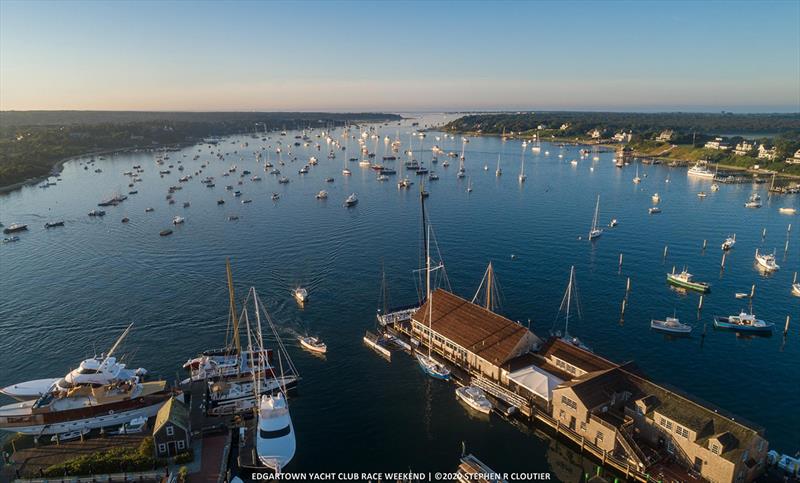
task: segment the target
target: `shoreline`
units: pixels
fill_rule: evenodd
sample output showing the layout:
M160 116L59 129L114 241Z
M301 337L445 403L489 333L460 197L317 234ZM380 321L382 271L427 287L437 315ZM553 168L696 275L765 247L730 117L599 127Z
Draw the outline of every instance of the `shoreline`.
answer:
M718 164L719 167L731 171L745 172L757 175L770 176L775 175L777 179L800 180L800 175L776 172L769 170L754 170L750 168L740 166L724 164ZM614 143L609 143L608 140L601 140L594 142L583 140L577 140L565 138L551 138L548 140L541 140L539 141L554 143L563 143L578 146L596 146L612 150L617 150L625 145ZM633 151L631 155L638 158L656 159L662 162L678 162L682 168L692 164L696 161L665 157ZM454 131L443 131L452 134L458 134L477 137L501 137L501 134ZM516 136L509 136L509 139L523 139Z

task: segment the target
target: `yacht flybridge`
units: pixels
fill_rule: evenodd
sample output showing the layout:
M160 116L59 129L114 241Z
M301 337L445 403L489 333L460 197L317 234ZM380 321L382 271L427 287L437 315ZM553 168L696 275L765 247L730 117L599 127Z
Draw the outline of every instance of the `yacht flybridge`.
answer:
M124 365L117 362L113 354L130 330L132 323L120 337L105 357L88 359L62 379L57 379L42 393L36 394L32 391L43 389L42 379L4 388L3 393L20 399L31 396L38 397L0 407L0 430L40 435L50 435L123 424L136 418L153 416L170 396L165 381L141 382L139 377L146 372L142 369L135 371L126 370Z

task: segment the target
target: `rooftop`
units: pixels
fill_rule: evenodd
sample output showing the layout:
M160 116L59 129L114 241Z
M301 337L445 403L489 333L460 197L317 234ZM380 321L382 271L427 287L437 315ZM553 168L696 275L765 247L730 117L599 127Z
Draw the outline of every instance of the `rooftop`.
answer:
M437 289L412 318L423 325L428 325L429 305L432 301L432 319L430 323L432 330L482 358L497 365L501 365L514 357L516 348L525 335L529 333L528 329L502 316L470 302L442 289Z
M540 350L539 353L546 358L552 355L581 369L587 372L592 372L606 370L617 366L618 365L601 357L593 353L562 340L561 338L553 337L548 340Z
M184 404L173 397L171 397L158 411L153 430L154 433L159 431L163 425L169 422L183 428L188 431L189 429L189 414L188 410Z

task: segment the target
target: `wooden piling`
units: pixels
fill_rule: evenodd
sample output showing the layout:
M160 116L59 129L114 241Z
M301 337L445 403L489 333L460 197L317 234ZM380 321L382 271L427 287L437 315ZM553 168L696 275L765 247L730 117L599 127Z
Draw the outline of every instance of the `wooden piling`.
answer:
M664 248L663 258L666 258L668 253L668 247L666 244Z
M788 315L787 314L786 318L784 330L783 334L785 338L786 337L788 333L790 322L790 316Z
M700 295L698 307L698 311L702 310L704 297L703 295Z
M707 241L705 238L703 241L703 250L705 250L707 246Z
M766 235L766 228L763 228L762 233L762 240L765 239Z
M625 297L622 302L621 309L621 315L624 315L626 307L626 303L627 299Z
M725 267L726 255L727 252L723 252L721 263L721 268L723 268Z
M630 292L631 288L631 280L629 276L627 279L626 290L626 292Z
M754 297L756 285L754 283L751 287L751 291L750 296L751 300Z
M619 268L621 268L623 264L623 253L620 253L619 258Z

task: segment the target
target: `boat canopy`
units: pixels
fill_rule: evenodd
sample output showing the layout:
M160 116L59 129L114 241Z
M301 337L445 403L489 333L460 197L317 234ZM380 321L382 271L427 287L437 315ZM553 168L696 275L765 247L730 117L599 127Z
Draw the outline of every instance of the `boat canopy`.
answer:
M510 373L507 378L515 383L547 401L551 401L553 389L562 383L562 379L550 373L535 365L531 365Z

